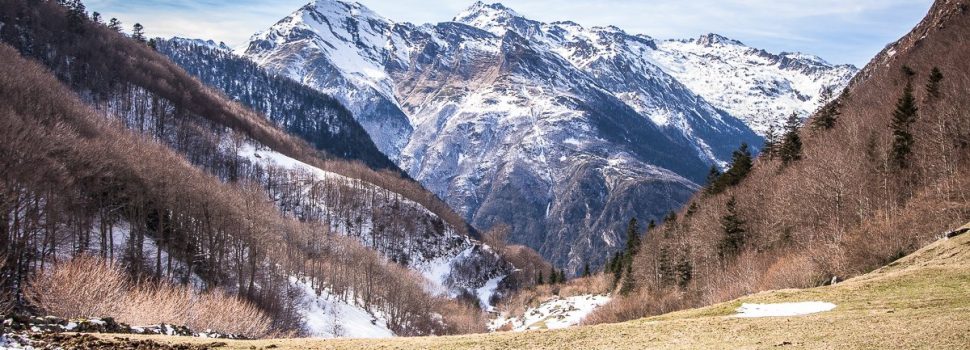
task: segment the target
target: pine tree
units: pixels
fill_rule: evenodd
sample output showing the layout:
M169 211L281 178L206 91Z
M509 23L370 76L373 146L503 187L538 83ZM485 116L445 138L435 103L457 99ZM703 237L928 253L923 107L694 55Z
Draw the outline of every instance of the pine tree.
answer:
M910 79L917 74L916 73L912 68L907 65L903 65L901 68L901 72L909 79Z
M828 130L834 127L841 113L838 107L837 101L823 107L816 115L812 122L812 127L817 130Z
M779 145L779 137L777 134L777 130L775 126L771 125L766 132L765 137L765 141L761 151L762 156L769 160L773 160L777 156Z
M583 277L589 277L591 276L590 267L588 262L587 262L585 263L584 264Z
M746 240L746 231L744 227L745 223L740 217L737 211L735 198L731 197L727 203L727 213L720 220L723 236L722 240L719 244L719 254L722 258L737 255L742 249Z
M752 158L749 147L746 143L742 143L738 149L732 153L732 161L731 166L725 174L727 177L726 181L728 186L733 186L739 184L750 172L753 166Z
M718 194L721 190L718 186L718 181L722 174L716 165L712 165L706 178L707 186L705 190L706 194Z
M938 98L940 95L940 84L944 78L942 72L938 67L934 67L931 72L929 78L926 88L927 96L931 98Z
M717 194L722 192L729 187L739 184L748 174L753 166L752 157L747 143L742 143L738 150L732 152L732 161L729 169L714 180L713 184L709 185L707 190L708 194Z
M81 0L70 0L64 4L67 8L67 23L71 31L81 34L84 32L84 23L87 18L86 10L85 6Z
M625 278L623 279L623 283L620 289L620 295L627 295L634 290L636 286L636 282L633 273L632 269L632 265L627 265L626 267Z
M692 217L699 210L699 206L695 203L697 202L691 202L684 214L685 219L688 218Z
M910 126L916 119L918 111L912 89L912 84L907 84L902 95L897 102L890 127L892 128L893 142L890 156L890 160L893 166L897 169L903 169L908 167L908 159L914 142L913 137L909 130Z
M146 41L144 33L144 27L139 23L135 23L132 30L132 35L131 37L135 40L139 42L143 42L144 43Z
M625 254L627 259L633 258L631 257L636 254L639 249L640 245L640 239L639 228L638 223L636 218L632 218L628 223L627 234L627 242Z
M693 277L693 267L691 263L687 254L683 254L681 258L676 267L676 269L678 276L678 284L680 288L686 288L689 283Z
M784 164L787 165L793 162L801 159L801 153L802 143L798 132L801 125L801 121L797 113L792 113L786 122L785 131L779 151L779 156Z
M568 282L568 280L567 278L564 270L560 270L559 281L560 283L564 283Z
M820 107L816 112L816 114L812 122L812 127L817 130L828 130L834 127L841 113L840 108L840 103L838 100L832 101L834 96L831 87L827 87L822 90L819 97Z
M554 284L552 285L559 283L558 279L559 275L555 268L554 267L550 270L549 277L549 284Z
M539 270L536 279L536 285L542 285L546 282L544 282L543 273L540 271Z
M111 29L117 32L121 32L122 30L122 22L120 21L116 18L111 18L109 21L108 25L107 25L109 29Z
M91 20L95 23L97 24L101 24L102 19L100 13L95 11L96 12L92 12Z
M621 257L619 252L616 252L614 258L614 262L612 268L613 268L611 272L613 273L614 277L613 281L613 285L616 286L619 282L621 278L623 269L623 261Z

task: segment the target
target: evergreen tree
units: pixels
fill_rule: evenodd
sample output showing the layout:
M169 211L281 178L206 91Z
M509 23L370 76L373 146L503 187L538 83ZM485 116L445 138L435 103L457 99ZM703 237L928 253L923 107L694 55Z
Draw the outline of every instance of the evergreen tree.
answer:
M549 284L554 284L552 285L559 283L558 279L559 275L555 268L554 267L550 270L549 279Z
M143 43L146 41L144 33L144 27L139 23L135 23L132 30L132 35L131 37L135 40Z
M583 277L587 277L591 276L590 267L588 262L587 262L585 263L584 264Z
M686 288L690 282L693 276L693 267L691 263L687 254L683 254L680 260L676 266L676 269L678 277L678 284L680 288Z
M761 151L762 156L769 160L773 160L777 155L780 141L778 136L776 127L773 125L771 125L766 132L765 137L765 141Z
M96 12L92 12L92 14L91 18L94 23L101 24L102 20L101 15L100 13L95 11Z
M111 29L117 32L122 32L122 22L120 21L116 18L111 18L109 21L108 25L107 25L109 29Z
M729 187L739 184L749 173L753 166L752 157L747 143L742 143L738 150L732 152L732 161L728 170L714 181L713 184L709 185L707 191L710 195L720 193Z
M568 282L568 280L567 278L564 270L560 270L559 281L559 283L564 283Z
M916 119L918 111L913 93L911 84L907 84L902 95L897 102L890 127L892 128L893 142L890 156L890 160L894 167L898 169L908 168L908 159L914 142L913 137L909 130L911 125Z
M839 101L831 101L834 97L832 89L829 87L825 87L820 94L819 100L821 107L816 111L816 115L812 121L812 127L817 130L828 130L834 127L838 118L841 114Z
M940 84L944 78L942 72L938 67L934 67L931 72L929 78L926 88L927 96L931 98L938 98L940 95Z
M812 127L817 130L828 130L834 127L841 113L837 101L823 107L816 115L812 122Z
M639 228L638 223L636 218L632 218L628 223L627 234L627 241L625 254L627 259L632 258L632 256L636 254L640 246L640 239Z
M742 249L746 240L746 231L744 227L745 223L740 217L737 211L735 198L731 197L727 203L727 213L720 220L723 236L722 240L719 244L719 253L722 258L737 255Z
M706 178L707 186L705 190L706 194L718 194L721 190L718 186L718 179L723 175L716 165L712 165Z
M544 280L543 273L540 271L539 270L536 279L536 285L541 285L545 283Z
M739 184L750 172L753 166L752 157L749 147L746 143L742 143L738 149L732 153L732 161L731 166L725 174L727 177L726 181L727 185L732 186Z
M902 73L909 79L910 79L917 74L916 73L912 68L907 65L903 65L901 68Z
M801 159L801 153L802 143L798 132L801 125L801 121L797 113L792 113L786 122L785 131L779 151L779 156L784 164L787 165L793 162Z
M156 51L157 51L157 43L156 39L153 38L148 40L148 46L152 49Z
M633 273L632 269L632 265L627 264L626 268L625 277L623 280L623 283L620 289L620 295L627 295L634 290L636 286L636 282Z
M614 261L613 268L612 272L614 276L613 283L615 287L620 280L622 275L623 267L623 261L621 257L619 252L617 252L614 257Z
M691 202L684 214L685 219L688 218L692 217L699 210L699 206L695 203L697 202Z
M85 6L81 0L69 0L64 4L67 8L67 21L69 29L74 32L81 34L83 34L84 28L83 26L84 22L87 18Z

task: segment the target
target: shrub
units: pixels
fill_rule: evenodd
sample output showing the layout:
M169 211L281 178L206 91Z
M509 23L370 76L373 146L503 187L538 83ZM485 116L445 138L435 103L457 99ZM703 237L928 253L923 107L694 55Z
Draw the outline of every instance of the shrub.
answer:
M183 286L176 286L163 282L134 284L128 281L123 270L116 265L91 257L82 256L56 265L31 279L24 293L29 303L48 314L66 318L99 317L110 316L121 322L134 325L150 325L164 323L187 326L196 331L211 330L254 337L262 337L269 334L271 319L262 311L252 304L218 290L200 293Z

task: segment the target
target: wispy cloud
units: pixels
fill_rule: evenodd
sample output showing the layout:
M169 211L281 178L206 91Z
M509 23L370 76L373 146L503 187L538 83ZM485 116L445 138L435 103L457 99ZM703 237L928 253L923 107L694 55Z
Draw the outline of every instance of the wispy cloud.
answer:
M863 64L886 44L904 34L924 16L933 0L648 0L504 0L504 4L531 18L544 21L571 20L587 25L615 25L633 33L645 34L659 38L685 38L713 32L732 37L752 45L774 51L801 51L817 54L834 62ZM88 7L110 17L117 17L127 24L143 23L152 35L198 37L224 41L232 45L242 43L252 34L267 27L304 4L309 0L246 0L228 1L206 0L198 1L88 0ZM460 10L470 5L472 1L436 0L358 0L365 5L393 20L420 23L432 23L450 20Z

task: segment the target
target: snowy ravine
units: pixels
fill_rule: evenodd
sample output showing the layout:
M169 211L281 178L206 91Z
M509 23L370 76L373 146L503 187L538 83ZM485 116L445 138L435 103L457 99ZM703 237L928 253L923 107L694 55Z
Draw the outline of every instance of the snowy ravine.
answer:
M523 316L513 317L504 314L490 321L488 326L490 331L508 330L515 331L522 331L536 329L561 329L579 324L584 318L598 307L607 303L611 297L607 295L581 295L562 298L556 296L542 303L537 307L526 310Z
M500 280L506 276L511 268L496 252L486 245L458 233L452 227L446 227L441 236L429 236L415 235L409 239L405 246L393 245L379 246L370 240L374 217L366 214L362 219L360 232L357 236L362 243L377 250L386 256L407 256L403 260L409 268L421 273L429 282L430 292L440 295L456 296L461 293L468 292L483 296L482 303L487 308L491 294L477 293L483 288L491 288L494 295L496 279ZM377 190L373 185L320 169L269 149L255 147L247 143L238 148L237 152L240 157L256 164L287 170L295 173L308 175L312 180L306 186L312 186L314 182L342 183L358 189L372 187ZM417 226L422 222L416 219L420 216L434 217L435 215L419 204L403 198L395 198L385 203L375 201L381 196L372 196L357 204L372 207L387 205L405 206L413 209L412 218ZM346 220L339 220L330 221L331 229L335 232L346 232L353 231L346 227ZM319 197L316 202L308 204L324 209L337 204L328 202L328 197ZM414 231L419 232L424 230L420 227L413 227Z
M477 2L449 22L422 25L394 22L358 3L333 0L317 0L293 12L234 51L265 68L337 97L346 104L383 152L482 231L500 223L511 225L511 241L532 247L555 264L575 273L585 262L597 267L607 254L623 245L622 224L634 216L644 222L659 218L682 205L698 187L712 164L723 166L743 141L758 150L762 141L759 133L791 112L806 113L820 104L817 97L824 86L839 91L856 69L849 66L834 66L812 56L801 54L771 54L713 35L687 41L664 41L628 33L617 27L586 27L570 22L545 23L531 20L502 5Z

